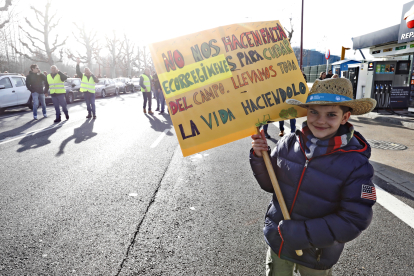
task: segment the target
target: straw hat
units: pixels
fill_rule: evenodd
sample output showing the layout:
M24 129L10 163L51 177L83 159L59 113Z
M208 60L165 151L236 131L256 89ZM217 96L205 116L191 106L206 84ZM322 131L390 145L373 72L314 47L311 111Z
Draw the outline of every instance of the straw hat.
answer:
M313 84L305 104L297 100L291 99L286 100L286 103L293 105L297 105L301 107L306 108L311 105L335 105L346 106L352 108L351 115L359 115L368 113L374 109L376 105L376 100L369 98L353 99L353 88L350 80L343 78L339 78L335 79L316 80Z

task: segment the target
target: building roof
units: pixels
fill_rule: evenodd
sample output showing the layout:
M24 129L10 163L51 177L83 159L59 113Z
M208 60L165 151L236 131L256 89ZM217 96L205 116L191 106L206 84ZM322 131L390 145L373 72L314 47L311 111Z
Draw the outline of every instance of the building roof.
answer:
M361 61L353 60L341 60L336 62L331 64L332 65L339 65L345 63L361 63Z
M353 42L353 49L355 50L360 49L377 46L385 45L393 43L398 43L398 39L400 24L393 26L377 31L363 35L358 37L352 38Z

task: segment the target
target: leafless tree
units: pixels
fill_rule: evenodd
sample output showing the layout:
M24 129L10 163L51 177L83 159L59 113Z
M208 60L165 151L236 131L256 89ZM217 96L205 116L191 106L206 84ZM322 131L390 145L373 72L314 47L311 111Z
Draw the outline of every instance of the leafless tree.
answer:
M143 48L138 47L137 58L136 56L137 60L136 63L135 63L138 68L139 72L141 72L145 70L145 68L150 68L151 74L156 71L155 70L152 59L151 55L146 46L141 47Z
M135 44L130 40L126 38L128 37L124 34L124 38L122 50L122 56L119 61L119 67L120 67L122 71L126 72L128 76L131 76L132 67L133 63L135 63L137 57L134 53Z
M293 35L294 29L293 27L295 26L293 26L292 17L288 18L290 19L290 31L284 27L284 28L288 34L288 39L290 43Z
M12 4L12 0L6 0L3 7L0 7L0 12L7 11L8 11L9 6L13 5ZM4 21L0 23L0 29L2 29L10 20L11 19L8 19L4 20Z
M30 55L24 53L20 51L15 47L12 47L16 53L29 59L36 62L44 62L53 65L58 62L62 62L63 52L62 47L59 51L59 56L58 60L54 60L53 56L54 52L58 50L62 46L66 43L67 37L58 45L58 33L56 36L54 41L52 45L50 45L50 39L51 33L55 27L59 24L60 18L53 24L57 11L50 16L49 12L51 5L51 0L48 0L46 4L45 10L44 14L33 6L29 7L34 11L37 21L41 27L39 28L35 27L32 22L25 18L26 23L28 24L31 29L31 33L27 32L20 25L19 27L30 41L30 45L19 39L24 48L30 52ZM43 37L41 39L34 35L30 34L33 33L38 34ZM37 46L40 44L42 46Z
M120 42L116 37L116 34L114 30L113 33L113 38L110 38L106 37L106 46L109 52L109 57L108 55L109 61L109 66L110 64L112 78L114 78L116 73L115 72L116 67L122 55L122 50L124 42Z
M74 23L78 31L78 36L74 32L73 35L77 41L84 46L87 54L83 55L76 51L77 57L69 50L66 51L68 58L76 62L77 58L80 58L81 62L86 64L92 70L93 59L95 59L100 50L96 36L97 36L97 32L92 29L87 31L83 23L81 27Z

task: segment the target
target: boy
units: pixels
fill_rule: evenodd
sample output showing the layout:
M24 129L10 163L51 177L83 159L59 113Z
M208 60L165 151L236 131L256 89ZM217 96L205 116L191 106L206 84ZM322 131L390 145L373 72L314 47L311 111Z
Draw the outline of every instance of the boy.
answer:
M332 267L338 260L346 242L353 240L370 225L372 217L372 207L376 200L374 185L371 181L374 171L368 160L370 156L370 147L361 134L353 130L353 126L348 121L351 115L358 115L370 112L377 105L374 99L353 99L352 83L347 79L330 79L321 81L316 79L305 103L289 99L289 104L297 105L307 109L307 120L303 124L303 128L280 139L271 154L272 163L292 220L284 220L283 216L275 195L261 152L270 150L263 135L252 135L253 140L250 161L253 172L261 188L274 194L266 214L264 230L265 240L269 246L266 261L266 275L293 275L294 265L302 275L332 275ZM303 256L296 255L295 250L303 250Z

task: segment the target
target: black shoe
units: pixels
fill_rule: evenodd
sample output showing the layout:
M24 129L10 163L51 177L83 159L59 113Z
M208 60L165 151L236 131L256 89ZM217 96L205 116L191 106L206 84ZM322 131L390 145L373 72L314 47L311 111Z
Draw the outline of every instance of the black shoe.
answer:
M265 133L265 138L270 139L272 137L267 133Z
M69 114L65 114L66 120L69 120Z
M159 114L164 114L164 111L160 111Z
M98 117L95 115L93 115L93 119L96 119Z
M154 111L159 111L159 108L158 108Z
M87 118L91 118L93 116L89 113L86 117Z
M57 117L54 121L54 123L58 123L61 122L61 116Z

